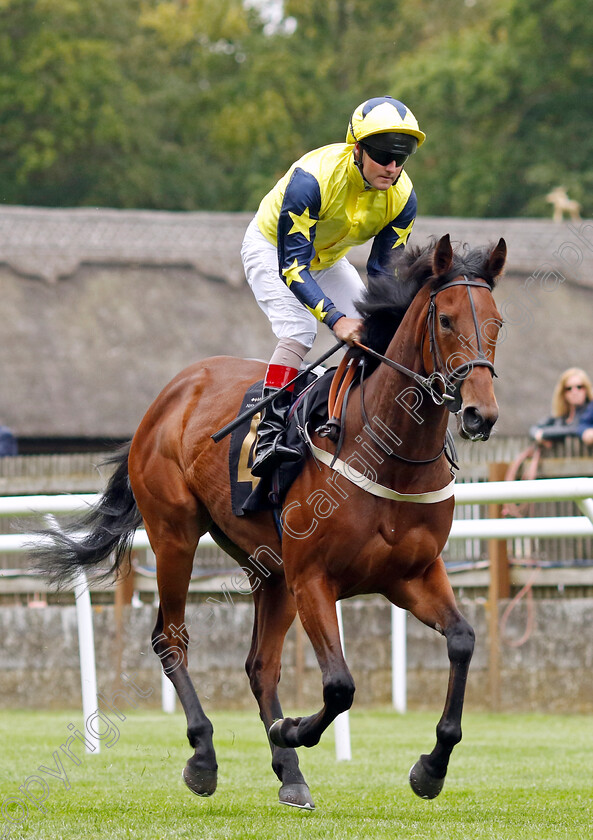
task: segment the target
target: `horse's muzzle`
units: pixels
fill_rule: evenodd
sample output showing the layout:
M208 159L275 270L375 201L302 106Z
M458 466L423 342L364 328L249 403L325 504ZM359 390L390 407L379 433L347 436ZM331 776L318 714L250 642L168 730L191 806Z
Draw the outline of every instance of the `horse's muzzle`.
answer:
M484 441L488 439L493 426L498 418L498 412L490 412L486 416L475 406L462 407L460 412L456 415L457 419L458 431L461 437L473 441Z

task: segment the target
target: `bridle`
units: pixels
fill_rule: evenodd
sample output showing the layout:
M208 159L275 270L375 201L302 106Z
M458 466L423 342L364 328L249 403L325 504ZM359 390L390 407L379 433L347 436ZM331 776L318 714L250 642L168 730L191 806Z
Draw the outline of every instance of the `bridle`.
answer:
M409 377L427 391L436 405L445 405L451 413L456 414L461 410L462 400L460 391L464 380L474 368L479 366L488 368L494 377L496 374L493 363L488 360L485 354L472 293L472 287L484 288L491 292L491 286L481 279L470 279L464 274L462 279L458 278L444 284L430 293L430 299L421 346L422 353L427 335L433 370L428 376L424 376L388 358L358 341L354 342L355 346L380 362ZM466 286L474 324L477 354L473 359L466 359L452 370L448 370L441 353L436 337L436 298L439 293L455 286ZM438 391L437 385L443 389Z
M487 367L495 375L494 364L487 359L483 347L477 315L471 288L484 288L491 292L491 287L486 281L479 279L470 279L465 276L452 280L431 291L420 347L422 357L427 335L433 371L427 377L414 371L357 341L353 345L381 363L407 376L428 392L436 406L446 406L449 411L456 414L461 410L462 402L460 391L462 383L476 366ZM439 293L455 286L466 286L470 304L478 354L472 359L466 359L452 370L448 370L436 339L436 298ZM389 456L408 464L417 465L427 465L435 462L444 454L452 467L457 468L454 441L448 429L441 449L435 456L424 459L410 459L395 451L375 433L369 420L364 401L365 366L363 357L359 378L361 411L365 431L373 440L377 446ZM316 431L323 436L330 436L337 444L333 456L313 444L306 428L306 422L299 426L300 431L315 457L335 470L341 464L338 457L344 439L346 410L348 395L355 381L351 377L342 404L342 416L340 421L331 426L327 424ZM404 498L399 494L385 488L377 489L380 485L370 482L374 487L368 491L380 495L387 491L391 498ZM432 502L437 500L431 492L428 497Z
M484 352L481 333L477 318L471 287L485 288L491 293L491 288L485 281L476 279L469 280L464 274L463 279L456 279L431 292L426 325L426 331L429 336L429 347L433 363L433 370L441 374L444 385L442 399L447 403L447 407L450 412L456 414L461 410L462 401L460 391L463 381L476 366L486 367L491 371L493 378L496 374L493 364L487 358ZM477 355L474 359L467 359L455 368L449 371L442 358L436 338L435 328L436 322L436 295L442 291L458 285L466 286L472 314L476 339ZM442 373L443 367L448 372Z
M427 377L394 361L357 341L353 344L365 353L391 368L409 377L429 393L434 403L439 406L445 405L450 412L457 413L461 410L462 401L460 391L462 383L475 366L487 367L495 377L494 365L487 359L484 351L471 288L485 288L491 292L491 286L482 279L470 279L464 276L448 282L431 292L421 343L422 357L427 335L433 370ZM465 286L469 297L477 347L477 355L472 359L467 359L450 371L443 359L436 337L436 298L439 293L454 286ZM351 481L372 494L401 502L434 503L450 498L454 492L455 476L445 488L421 494L402 494L371 480L363 474L359 473L338 457L344 438L346 409L349 391L355 380L351 379L348 385L347 392L343 401L341 422L337 424L338 433L336 449L333 455L312 442L306 423L298 427L314 458L345 476ZM434 463L444 454L452 468L457 468L455 446L448 428L443 446L435 456L427 459L410 459L396 452L372 430L364 403L364 356L360 376L361 412L365 431L386 454L408 464L419 466ZM319 428L316 432L322 436L331 435L327 426L322 433ZM436 388L439 383L443 390Z

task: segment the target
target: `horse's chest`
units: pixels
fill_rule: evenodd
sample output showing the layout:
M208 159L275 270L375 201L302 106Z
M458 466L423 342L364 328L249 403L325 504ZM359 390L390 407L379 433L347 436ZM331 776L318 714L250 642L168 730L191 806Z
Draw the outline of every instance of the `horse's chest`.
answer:
M374 556L375 562L379 562L385 570L392 573L396 568L403 578L414 577L423 572L439 555L442 548L441 542L431 530L422 526L417 528L409 529L404 533L399 533L395 530L380 534Z
M439 555L439 547L435 538L423 533L409 533L390 544L378 532L373 538L367 541L364 545L352 546L339 557L335 556L329 564L329 571L334 576L339 572L344 590L351 594L384 591L386 585L396 580L408 581L422 576L435 561Z

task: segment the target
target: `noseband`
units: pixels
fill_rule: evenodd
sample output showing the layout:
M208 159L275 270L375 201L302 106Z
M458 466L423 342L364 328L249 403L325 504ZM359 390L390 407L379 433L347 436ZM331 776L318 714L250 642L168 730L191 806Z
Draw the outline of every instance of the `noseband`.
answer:
M485 356L471 287L484 288L491 292L491 287L483 280L470 280L464 274L463 279L455 279L432 291L422 341L422 347L427 333L432 361L433 371L426 377L403 366L357 341L355 345L374 358L401 373L408 376L428 392L436 405L445 405L450 412L456 414L461 410L462 400L460 391L464 380L476 366L487 367L495 377L494 366ZM451 371L447 371L447 366L442 357L436 337L436 296L441 292L455 286L465 286L468 294L475 330L477 353L475 358L466 360ZM437 389L437 384L441 386L442 390Z
M487 359L483 349L483 345L474 302L471 287L485 288L491 292L490 286L483 280L470 280L464 274L463 279L456 279L431 292L426 325L426 331L429 337L429 347L433 364L433 372L432 377L436 376L443 382L443 391L441 397L450 412L456 414L461 410L462 400L460 391L464 380L476 366L480 366L489 368L492 374L496 376L494 365ZM435 298L440 292L455 286L466 286L471 309L476 340L477 356L472 359L468 359L450 371L442 358L436 338L436 305ZM472 347L474 342L469 342Z

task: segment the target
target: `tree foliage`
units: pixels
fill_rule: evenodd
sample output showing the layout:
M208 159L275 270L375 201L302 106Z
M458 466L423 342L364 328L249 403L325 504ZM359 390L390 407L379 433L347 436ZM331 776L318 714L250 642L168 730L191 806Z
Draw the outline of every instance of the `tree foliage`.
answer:
M593 117L585 91L591 88L593 25L585 5L574 0L393 0L284 0L284 25L267 26L255 3L238 0L0 0L0 199L5 203L228 210L254 209L263 194L296 158L314 146L343 140L350 112L365 98L390 92L411 106L429 138L408 165L418 193L421 213L470 216L549 215L545 194L560 183L590 212L593 181Z
M562 184L582 203L585 214L593 209L591 194L593 183L593 116L586 92L591 90L593 66L588 56L593 37L593 22L585 7L574 0L508 0L497 4L489 16L419 49L414 56L402 63L402 95L411 101L430 134L423 154L414 162L413 177L429 213L498 217L550 214L545 197L550 188Z

